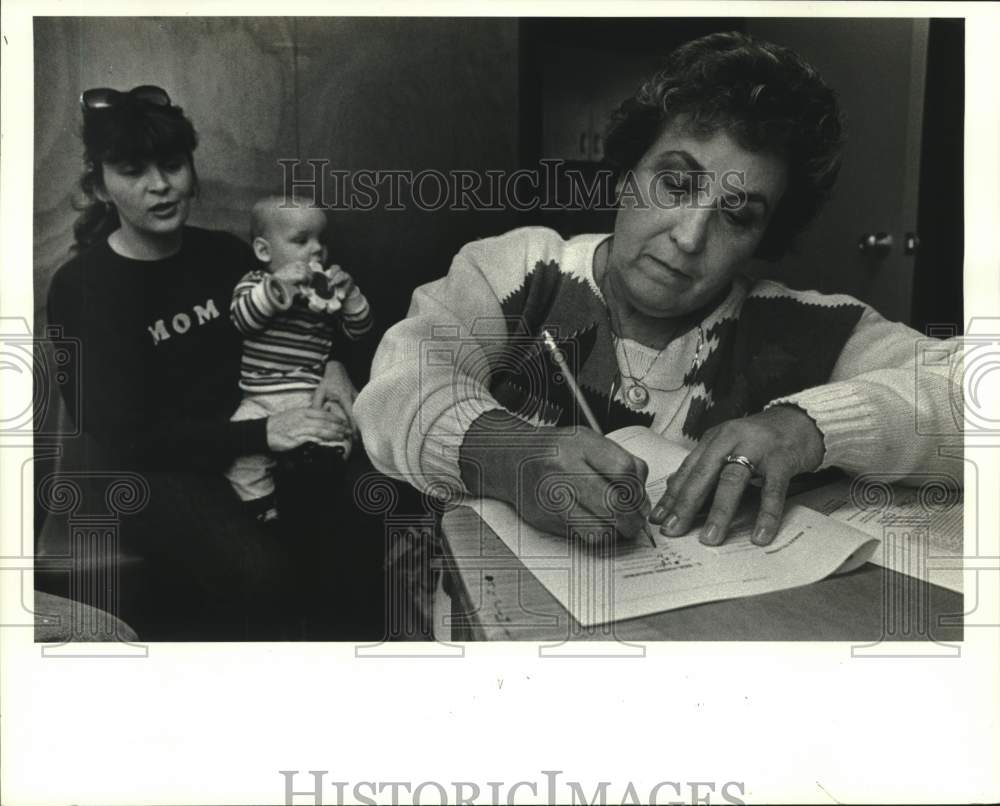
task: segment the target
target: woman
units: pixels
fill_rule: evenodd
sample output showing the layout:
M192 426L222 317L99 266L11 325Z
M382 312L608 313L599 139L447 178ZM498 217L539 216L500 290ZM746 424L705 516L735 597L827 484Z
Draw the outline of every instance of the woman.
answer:
M86 451L74 462L82 470L140 471L150 485L150 501L141 513L121 524L125 551L143 554L154 578L171 587L163 634L142 637L281 637L288 604L288 536L270 535L244 516L222 474L236 456L266 451L286 452L308 441L339 439L350 433L351 424L345 415L306 407L254 421L229 422L238 401L239 337L227 314L235 282L254 264L250 248L232 235L185 226L198 185L193 159L197 140L193 125L160 87L142 86L125 93L107 89L87 90L81 97L85 169L81 183L87 201L75 226L77 254L54 275L48 301L49 321L80 342L81 362L61 386L68 408L88 438ZM338 381L339 366L329 366L329 385Z
M744 488L755 474L763 484L752 540L764 546L775 537L791 477L828 466L902 476L936 462L936 445L914 433L914 331L886 320L856 299L792 290L774 282L749 280L739 273L753 256L777 257L818 210L838 174L842 132L834 94L796 53L740 34L711 34L672 53L665 67L621 107L606 141L606 155L618 172L619 205L613 234L563 239L545 228L523 229L465 246L446 277L416 290L408 318L387 333L355 409L369 454L381 470L402 475L415 484L499 498L513 504L528 523L562 534L569 512L606 521L617 515L619 531L638 536L648 517L668 535L686 534L703 504L711 507L699 535L707 545L723 542ZM555 334L603 431L638 423L693 449L660 499L631 512L611 513L605 501L610 485L623 484L640 501L647 468L615 444L588 428L572 428L580 410L540 345L543 329ZM934 415L948 416L950 388L947 377L924 375L921 393ZM567 478L577 494L575 510L546 503L546 479Z

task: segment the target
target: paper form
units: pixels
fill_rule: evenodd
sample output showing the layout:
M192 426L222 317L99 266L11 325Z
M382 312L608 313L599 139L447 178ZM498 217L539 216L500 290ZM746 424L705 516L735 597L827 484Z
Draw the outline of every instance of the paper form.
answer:
M607 436L632 454L644 460L649 468L646 489L651 501L655 502L666 491L667 477L679 467L690 451L686 448L656 435L644 426L631 426L613 432Z
M764 593L814 582L838 571L852 570L868 560L877 543L869 536L800 505L787 508L782 528L770 546L762 547L750 543L751 518L746 518L720 547L702 546L695 530L682 537L662 537L654 526L655 549L645 539L614 541L611 528L577 523L574 538L545 534L522 522L510 505L485 498L470 504L506 545L584 627L621 620L710 601ZM608 435L649 464L650 472L647 490L654 501L663 491L666 478L679 464L688 451L637 425Z
M859 505L851 499L851 481L844 479L798 495L789 500L810 508L861 531L879 541L880 545L871 558L871 562L949 589L959 593L963 593L963 500L960 493L938 505L922 502L920 490L912 487L892 486L892 503L884 507Z

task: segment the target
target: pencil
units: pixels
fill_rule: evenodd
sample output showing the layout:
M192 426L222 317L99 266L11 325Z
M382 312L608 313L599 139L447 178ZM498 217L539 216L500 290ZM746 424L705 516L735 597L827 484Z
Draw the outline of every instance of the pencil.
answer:
M596 419L563 356L548 330L543 330L542 335L545 344L564 377L579 407L592 430L599 434L604 435Z
M579 407L592 430L598 434L604 435L592 411L556 343L547 329L542 329L543 340L554 361L563 375ZM652 547L656 548L656 543L648 524L644 522L643 531Z

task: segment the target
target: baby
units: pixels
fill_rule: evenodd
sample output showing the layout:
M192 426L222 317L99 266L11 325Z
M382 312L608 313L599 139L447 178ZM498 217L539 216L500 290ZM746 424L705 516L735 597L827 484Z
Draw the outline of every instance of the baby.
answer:
M232 421L258 419L286 410L311 406L328 361L335 327L339 327L353 341L368 333L373 325L369 304L349 274L334 265L324 268L327 253L325 243L326 216L322 211L276 195L259 200L252 209L252 246L260 267L246 274L235 287L230 310L233 323L244 336L240 386L244 395ZM270 454L240 456L226 473L236 493L258 519L266 522L278 518L273 473L276 462ZM350 454L351 441L310 443L313 452L328 451L342 461Z

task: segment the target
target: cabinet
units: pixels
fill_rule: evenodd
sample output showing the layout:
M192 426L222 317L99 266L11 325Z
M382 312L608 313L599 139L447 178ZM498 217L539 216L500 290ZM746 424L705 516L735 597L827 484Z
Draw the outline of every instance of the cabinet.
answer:
M604 157L604 137L614 111L663 62L665 55L679 44L714 31L742 30L744 21L725 18L622 18L614 19L523 19L519 26L520 73L520 98L519 155L521 167L536 168L540 159L563 160L567 169L577 172L587 184L594 182ZM554 209L571 194L564 173L553 187L543 187L540 209L520 214L519 224L549 226L565 236L586 232L610 231L614 222L614 211L602 209Z
M633 93L641 81L661 65L665 55L680 43L713 31L742 29L742 21L727 19L667 18L635 19L607 19L526 20L521 22L520 39L524 77L522 84L522 115L536 114L540 130L529 134L524 145L537 153L523 153L530 159L544 158L598 163L604 156L603 137L612 115L622 101Z
M542 107L542 157L597 162L604 157L603 142L605 132L612 115L622 101L633 93L646 74L655 68L659 58L656 54L644 53L619 54L584 48L566 47L561 50L559 60L549 65L544 75Z

